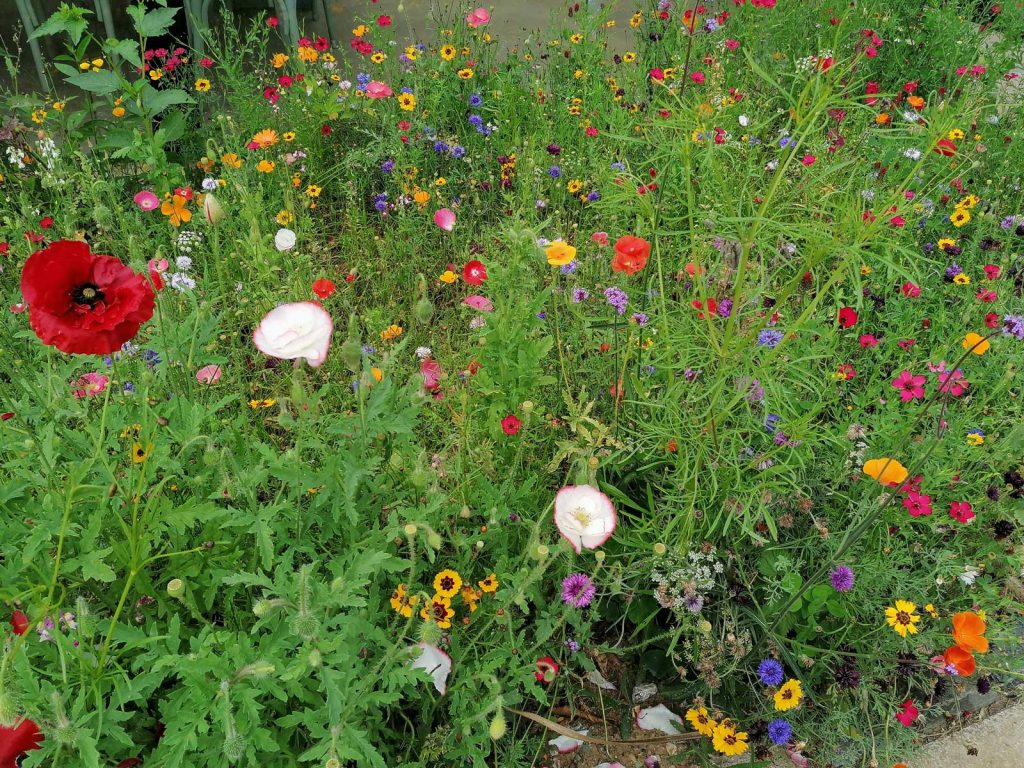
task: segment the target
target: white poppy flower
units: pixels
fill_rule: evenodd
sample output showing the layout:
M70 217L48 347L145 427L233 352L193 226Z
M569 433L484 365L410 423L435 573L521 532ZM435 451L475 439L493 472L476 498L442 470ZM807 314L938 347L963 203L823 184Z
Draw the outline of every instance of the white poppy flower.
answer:
M296 235L292 230L285 228L281 228L275 236L275 246L279 252L285 252L291 250L296 245Z
M256 347L265 354L280 359L304 359L313 367L319 367L326 358L333 330L333 322L330 315L319 304L312 302L300 302L281 305L270 311L259 324L253 336Z
M673 726L677 723L682 725L683 721L680 716L672 712L663 703L654 707L642 709L638 712L636 719L636 726L642 730L656 730L669 735L675 735L681 733L683 729Z
M585 741L566 736L560 736L554 739L549 740L548 744L555 747L560 754L566 754L576 751ZM586 728L577 732L581 735L587 736L589 732Z
M414 646L420 649L420 653L410 666L415 669L423 669L433 678L434 686L441 695L445 695L447 686L447 680L452 668L452 662L450 657L436 646L422 642Z
M583 548L594 549L600 546L614 533L616 526L616 514L610 499L596 488L589 485L563 487L556 496L554 508L554 521L560 533L573 547L578 555Z

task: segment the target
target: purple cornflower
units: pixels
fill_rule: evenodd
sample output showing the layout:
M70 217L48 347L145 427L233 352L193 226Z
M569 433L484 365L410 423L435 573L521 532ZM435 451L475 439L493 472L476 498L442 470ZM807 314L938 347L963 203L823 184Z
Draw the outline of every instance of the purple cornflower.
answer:
M459 145L455 145L451 147L450 152L451 156L457 159L460 159L465 156L466 152L465 148Z
M762 683L767 686L776 686L782 684L784 677L784 671L782 666L777 660L769 658L762 661L758 668L758 674Z
M647 314L641 312L637 312L632 315L631 319L640 326L645 326L649 320L649 318Z
M595 202L600 199L600 195L599 191L595 190L587 194L586 198L588 202Z
M604 294L609 304L615 308L618 315L624 315L628 301L628 295L619 288L614 286L605 289Z
M550 177L554 179L560 178L562 174L560 167L556 165L552 165L547 172Z
M963 269L957 264L953 262L946 268L945 272L946 278L952 279L963 272Z
M746 392L746 399L752 403L757 403L763 400L765 396L765 391L758 379L748 379L744 377L737 381L737 389Z
M785 445L789 442L789 438L783 430L779 430L774 433L773 440L776 445L781 446Z
M589 292L585 289L581 288L574 288L572 292L572 302L578 304L585 300L590 296Z
M476 127L482 126L483 120L481 116L474 114L468 118L468 122L472 125Z
M854 572L848 566L837 566L831 573L830 578L832 586L839 592L848 592L852 590L855 580Z
M474 94L470 95L468 102L471 107L478 107L484 102L480 94Z
M724 298L718 303L717 314L723 318L728 318L731 314L733 303L732 299Z
M759 332L757 339L757 344L771 348L775 347L784 339L784 333L774 329L764 329Z
M582 573L576 573L565 578L562 583L562 599L564 603L576 608L584 608L590 604L596 593L596 589L590 577Z
M1019 340L1024 341L1024 315L1006 315L1003 319L1003 334L1015 336Z
M790 742L792 735L792 726L784 719L778 718L768 723L768 734L770 739L777 745L785 745Z
M386 173L391 173L394 169L396 164L394 159L386 159L381 165L381 170Z
M564 275L568 275L573 274L576 270L578 266L578 262L574 260L565 264L560 267L560 273Z

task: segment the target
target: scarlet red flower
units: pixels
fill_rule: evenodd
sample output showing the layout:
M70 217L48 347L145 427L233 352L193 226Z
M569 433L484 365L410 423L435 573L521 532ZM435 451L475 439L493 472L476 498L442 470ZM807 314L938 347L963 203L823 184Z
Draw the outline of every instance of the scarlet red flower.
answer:
M279 24L279 20L275 16L271 16L267 18L267 25L272 28L276 28Z
M482 284L487 278L486 266L481 262L477 260L470 260L464 267L462 275L465 282L471 285L478 286Z
M560 668L558 663L550 656L546 656L537 660L536 667L535 677L538 682L549 683L553 681L557 675Z
M947 157L955 155L957 148L954 142L944 138L938 141L934 149L935 152Z
M145 277L134 272L114 257L92 254L87 244L76 241L57 241L28 258L22 271L21 290L28 304L31 327L43 342L68 353L105 355L115 352L135 336L141 325L151 318L154 308L154 294Z
M313 292L320 298L326 298L334 294L336 289L336 286L334 282L326 278L320 278L313 282L312 287Z
M645 267L650 256L651 246L649 242L642 238L631 235L624 235L617 240L614 246L614 254L611 264L612 272L624 273L631 276Z
M40 744L44 738L35 722L25 718L14 728L0 727L0 768L16 768L18 759L23 756L26 752L40 748Z
M504 433L508 435L515 435L521 430L521 422L515 415L511 414L502 419L501 424Z
M897 720L906 727L910 727L913 722L919 717L919 709L913 704L912 700L908 699L903 703L901 711L895 715Z
M26 614L18 609L12 612L10 623L14 634L20 636L25 634L29 626L29 620Z
M854 327L858 319L857 313L851 307L843 307L838 314L838 322L841 327L846 328Z
M41 219L39 223L40 227L44 229L47 229L53 226L54 222L52 217L47 216Z

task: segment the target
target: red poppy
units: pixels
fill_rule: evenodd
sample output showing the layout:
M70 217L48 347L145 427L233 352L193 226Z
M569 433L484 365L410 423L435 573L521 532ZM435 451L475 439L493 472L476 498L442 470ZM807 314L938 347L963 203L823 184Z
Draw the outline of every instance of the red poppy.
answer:
M906 727L910 727L914 721L919 717L919 709L913 704L912 700L908 699L903 703L901 711L895 715L897 720Z
M631 235L626 235L619 238L614 246L614 254L611 264L613 272L624 273L630 276L641 270L646 266L651 250L651 244L642 238Z
M53 226L54 222L52 217L47 216L41 219L40 220L39 224L42 229L47 229Z
M856 311L849 307L844 307L839 310L838 317L838 322L841 327L846 328L852 327L857 323L858 317Z
M313 282L312 289L315 294L322 299L327 298L335 293L336 287L334 282L326 278L320 278Z
M515 435L521 430L521 421L514 415L511 414L502 419L501 424L504 433L508 435Z
M957 148L954 142L944 138L938 141L934 149L935 152L947 157L955 155Z
M7 242L0 242L0 256L7 255L10 249L10 244Z
M25 634L29 626L29 620L26 614L19 610L14 610L11 615L10 624L15 635L21 636Z
M18 759L28 751L38 749L44 738L35 722L25 718L14 728L7 728L0 725L0 768L16 768Z
M553 682L560 669L559 664L550 656L546 656L537 660L536 665L535 677L538 682L548 683Z
M76 241L57 241L28 258L22 271L21 290L28 303L31 327L43 342L69 353L105 355L118 351L123 344L134 337L142 324L151 318L154 310L154 294L145 277L134 272L112 256L91 254L88 244Z
M462 275L465 282L471 285L478 286L482 284L488 277L485 264L477 260L470 260L464 267Z

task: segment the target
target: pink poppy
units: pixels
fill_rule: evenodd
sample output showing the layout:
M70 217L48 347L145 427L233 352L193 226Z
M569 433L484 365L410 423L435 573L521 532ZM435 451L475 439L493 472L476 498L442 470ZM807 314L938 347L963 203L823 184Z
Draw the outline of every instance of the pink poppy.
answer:
M144 211L151 211L159 207L160 201L156 194L151 191L146 190L138 193L133 198L135 203Z
M901 290L904 296L914 298L920 296L921 290L919 286L907 280L901 287Z
M601 246L607 246L609 242L609 237L608 233L603 231L599 231L592 234L591 241L596 243Z
M466 19L467 25L472 28L476 28L487 24L491 19L491 15L487 9L480 7L467 14Z
M365 92L367 97L373 99L380 99L389 97L393 95L392 89L385 83L377 81L371 81L367 86Z
M78 378L73 387L72 394L75 399L80 399L97 395L103 392L106 388L110 378L98 373L87 373Z
M908 370L904 370L891 382L891 386L899 391L901 399L905 402L913 400L923 399L925 392L924 385L926 381L926 377L922 375L914 375Z
M463 304L477 310L488 312L493 311L493 303L486 297L478 295L470 295L463 300Z
M440 383L441 371L440 365L430 357L421 361L420 368L420 372L424 380L423 385L426 390L433 391L437 389Z
M217 365L208 365L199 369L196 373L196 377L200 384L211 385L216 383L221 379L222 373L221 367Z
M436 211L433 218L435 225L447 232L451 232L455 226L456 220L456 216L454 212L447 208L443 208Z

